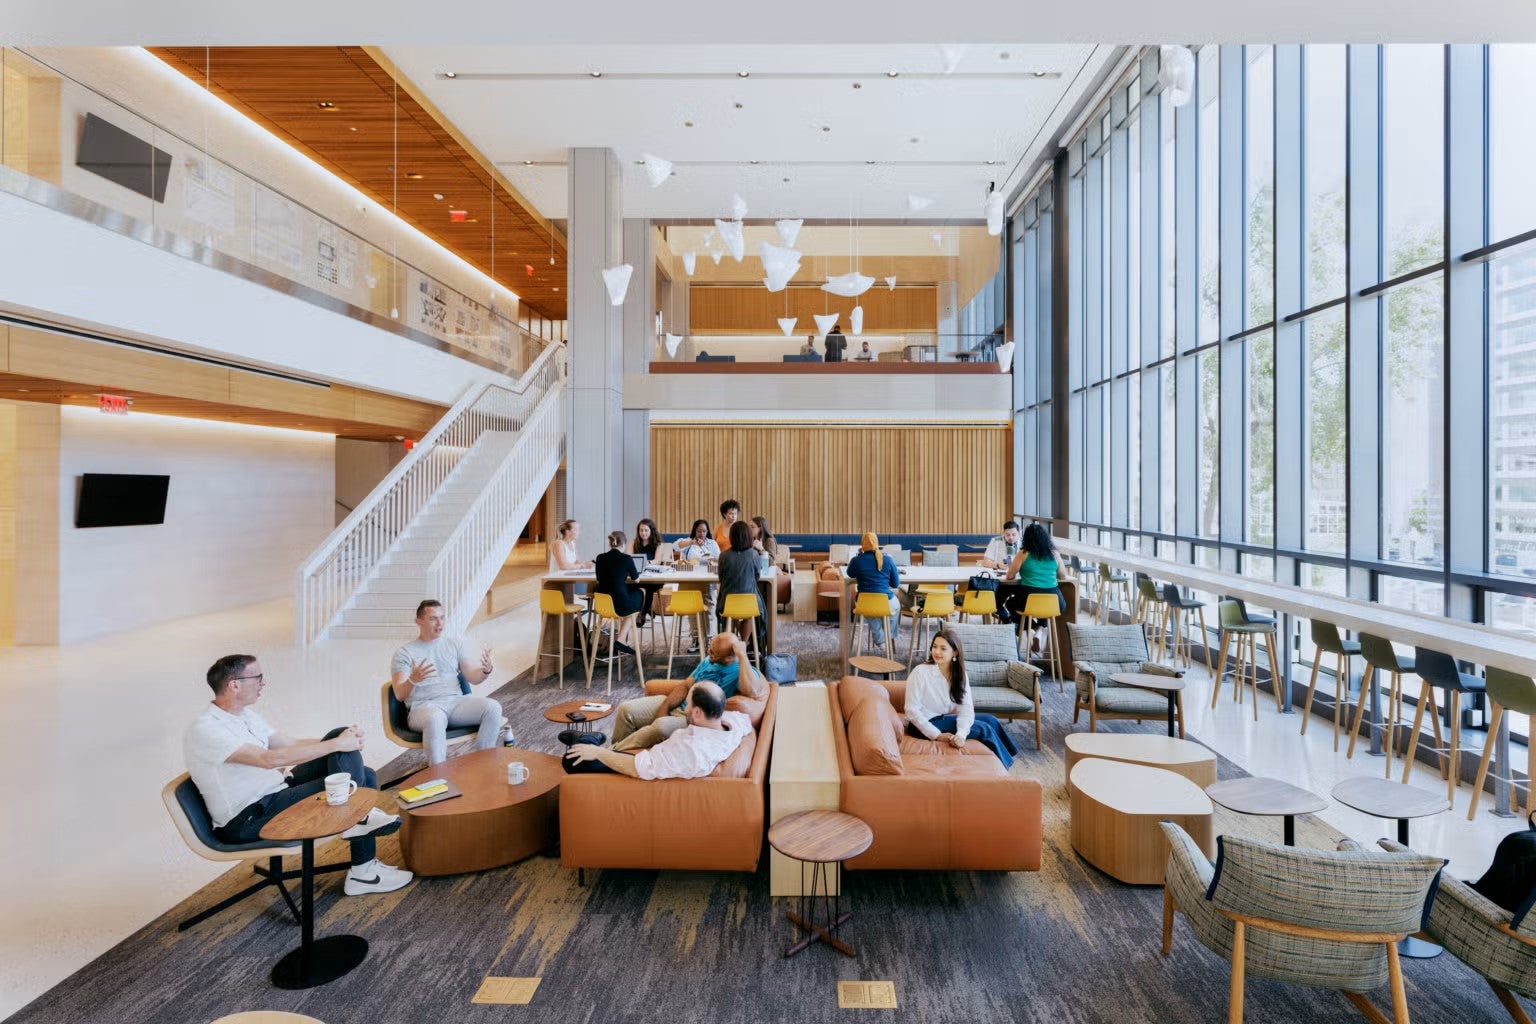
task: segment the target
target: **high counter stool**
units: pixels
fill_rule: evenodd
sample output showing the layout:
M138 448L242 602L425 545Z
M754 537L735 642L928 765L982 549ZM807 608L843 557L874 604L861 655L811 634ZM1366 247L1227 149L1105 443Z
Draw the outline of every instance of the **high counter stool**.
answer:
M972 590L968 589L963 596L962 604L960 610L961 617L979 616L984 624L995 618L998 613L997 598L997 592L989 590Z
M1346 756L1352 758L1365 710L1365 706L1377 669L1391 675L1384 726L1373 721L1373 729L1382 728L1386 762L1385 777L1390 778L1396 726L1400 717L1401 701L1401 675L1416 672L1415 660L1403 658L1397 654L1390 641L1370 634L1362 633L1360 639L1362 653L1367 665L1362 681L1350 742Z
M673 619L668 655L666 678L672 678L672 664L677 653L676 649L681 637L685 619L690 621L695 645L699 648L699 658L705 657L704 647L707 637L707 611L704 592L693 589L679 589L669 596L666 614Z
M925 622L935 621L935 633L941 629L943 621L955 612L953 595L946 591L928 594L921 607L912 609L913 621L910 635L908 661L909 668L913 663L921 641L926 633Z
M1148 641L1154 660L1160 660L1165 639L1164 626L1166 615L1166 603L1153 580L1145 574L1138 572L1135 576L1137 591L1137 598L1135 612L1135 621L1143 626L1148 635Z
M1316 648L1313 667L1303 712L1300 733L1305 736L1316 689L1319 669L1323 653L1335 654L1334 751L1338 752L1341 726L1341 709L1347 706L1351 679L1351 657L1361 652L1360 642L1342 639L1336 625L1314 619L1310 623L1311 638Z
M1505 710L1528 715L1536 722L1536 682L1531 677L1488 666L1486 670L1486 693L1491 706L1491 714L1483 752L1475 779L1468 819L1473 821ZM1536 737L1529 737L1527 745L1527 794L1526 809L1528 815L1534 806L1532 779L1536 781ZM1505 773L1510 786L1511 811L1515 809L1516 800L1513 764L1501 764L1499 770Z
M1434 726L1436 751L1445 755L1443 770L1447 778L1448 790L1447 796L1453 808L1456 788L1459 783L1461 755L1460 730L1461 695L1467 693L1485 693L1485 681L1474 675L1460 672L1455 660L1447 654L1416 646L1415 659L1418 674L1422 681L1419 704L1415 717L1405 758L1403 782L1407 783L1420 737L1420 727L1427 707L1430 711ZM1450 714L1450 744L1444 748L1434 692L1436 688L1445 690L1445 705Z
M1208 669L1213 678L1219 681L1209 645L1207 631L1203 616L1204 603L1184 596L1176 585L1170 582L1163 585L1163 594L1167 610L1167 617L1172 627L1172 658L1175 665L1182 654L1186 668L1192 664L1192 646L1184 627L1193 625L1191 619L1197 615Z
M885 658L893 660L893 628L889 621L892 617L890 606L891 596L883 593L871 592L858 594L853 614L856 618L851 646L851 650L855 656L864 654L873 632L871 620L881 620L885 622L884 633L884 646Z
M758 595L754 594L733 594L725 596L722 608L722 617L727 631L733 631L737 622L746 621L750 623L751 657L761 673L762 661L757 638L757 619L761 616Z
M1098 567L1098 609L1100 622L1107 623L1109 606L1112 601L1117 608L1129 615L1131 608L1130 578L1125 574L1112 569L1107 563L1100 563Z
M635 635L636 645L632 655L615 649L617 634L621 631L623 623L635 619L638 613L622 616L617 614L611 595L599 593L594 595L592 608L597 621L593 635L587 670L589 687L596 662L603 661L607 668L607 692L611 694L614 663L625 657L634 657L642 688L644 685L644 672L638 645L639 637ZM608 632L608 652L605 656L601 654L601 637L605 628Z
M1069 556L1068 564L1079 585L1080 591L1080 599L1086 599L1091 597L1094 581L1097 575L1097 566L1092 564L1083 562L1077 555Z
M536 664L546 657L556 659L556 675L563 689L565 662L565 633L567 616L579 617L584 613L581 605L567 603L562 587L545 587L540 589L541 637L547 628L550 620L555 619L558 644L556 653L541 648L536 657ZM587 647L586 630L578 628L577 640L584 669L588 667L589 658ZM590 686L591 676L589 667L586 680Z
M1277 709L1283 711L1280 673L1276 651L1276 624L1273 618L1249 615L1242 599L1229 598L1218 601L1218 612L1221 635L1217 663L1225 674L1227 645L1230 638L1236 641L1236 673L1234 681L1234 696L1238 703L1242 703L1242 676L1245 665L1248 672L1254 704L1254 716L1257 721L1258 682L1257 675L1258 666L1256 640L1260 636L1266 637L1266 649L1271 671ZM1212 708L1216 706L1220 677L1213 691Z
M1026 624L1033 619L1045 619L1047 627L1047 663L1051 668L1053 677L1057 679L1060 693L1064 693L1064 675L1057 644L1055 640L1057 633L1053 621L1061 616L1061 599L1057 594L1041 593L1027 595L1022 615Z

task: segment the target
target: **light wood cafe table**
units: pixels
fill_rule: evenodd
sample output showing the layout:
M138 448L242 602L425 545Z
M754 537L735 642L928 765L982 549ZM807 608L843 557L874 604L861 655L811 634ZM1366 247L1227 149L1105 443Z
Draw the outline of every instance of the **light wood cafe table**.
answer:
M1259 777L1245 777L1221 781L1207 787L1205 793L1215 803L1241 814L1259 816L1282 816L1284 820L1284 845L1295 846L1295 815L1317 813L1327 808L1327 801L1316 794L1278 779Z
M802 864L802 876L808 863L811 870L811 883L808 891L802 881L799 913L792 911L785 916L807 934L785 950L784 957L792 956L817 941L822 941L850 958L856 955L853 948L836 936L837 929L853 915L841 911L841 863L866 851L872 843L873 835L868 825L856 816L833 810L811 810L791 814L773 823L768 830L768 842L774 850ZM830 895L833 905L824 925L816 922L816 899L820 896L824 904Z
M1167 718L1167 736L1175 737L1176 720L1179 739L1184 737L1184 720L1182 704L1182 692L1185 687L1184 678L1148 673L1127 673L1111 674L1110 679L1112 683L1135 688L1157 691L1165 693L1168 705Z

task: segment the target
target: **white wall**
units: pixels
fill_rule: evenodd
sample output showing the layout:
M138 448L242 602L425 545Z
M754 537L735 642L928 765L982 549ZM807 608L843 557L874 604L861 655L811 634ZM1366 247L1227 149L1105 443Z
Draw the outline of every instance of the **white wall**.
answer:
M254 603L290 593L295 567L332 529L335 470L333 437L326 434L152 415L107 416L90 409L67 407L62 410L59 471L60 503L59 545L60 643L68 644L149 624ZM78 529L74 525L78 477L85 472L167 474L171 477L164 525Z

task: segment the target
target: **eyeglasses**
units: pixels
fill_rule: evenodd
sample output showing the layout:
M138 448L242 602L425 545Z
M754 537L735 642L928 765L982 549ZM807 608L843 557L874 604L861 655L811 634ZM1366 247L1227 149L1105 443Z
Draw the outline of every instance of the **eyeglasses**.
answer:
M264 674L259 674L252 676L235 677L234 681L252 680L260 682L264 679Z

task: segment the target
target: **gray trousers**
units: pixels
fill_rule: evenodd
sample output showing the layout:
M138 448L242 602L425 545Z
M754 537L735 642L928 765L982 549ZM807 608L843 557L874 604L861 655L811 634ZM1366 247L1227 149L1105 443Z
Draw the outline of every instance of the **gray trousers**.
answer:
M452 702L423 702L410 707L407 721L410 728L421 733L429 764L437 764L447 759L447 730L451 727L461 727L479 724L474 749L489 749L496 746L500 739L500 726L503 715L501 705L488 697L462 695Z
M616 710L613 731L613 750L620 751L646 749L656 745L687 725L687 720L682 715L663 713L666 695L655 695L623 701Z

